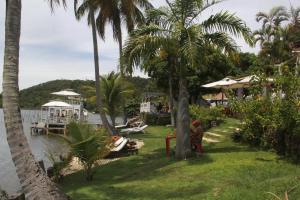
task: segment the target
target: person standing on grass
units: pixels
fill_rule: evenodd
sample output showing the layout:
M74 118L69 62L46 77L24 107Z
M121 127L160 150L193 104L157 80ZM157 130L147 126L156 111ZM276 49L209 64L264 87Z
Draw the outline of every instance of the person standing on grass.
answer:
M202 122L198 120L194 120L192 123L192 124L194 128L191 129L191 141L192 149L196 148L195 149L196 153L199 154L203 153L202 142L202 138L203 140L204 132L201 123Z

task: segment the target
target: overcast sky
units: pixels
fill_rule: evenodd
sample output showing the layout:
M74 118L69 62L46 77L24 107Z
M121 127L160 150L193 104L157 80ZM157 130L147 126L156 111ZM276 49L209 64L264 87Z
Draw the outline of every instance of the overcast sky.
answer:
M94 74L92 44L91 30L87 25L85 18L80 22L76 21L73 12L73 6L70 4L67 10L60 8L56 9L55 13L51 13L46 0L23 0L22 15L21 40L20 61L20 89L26 88L36 84L56 79L94 79ZM203 16L206 17L215 12L221 10L227 10L234 13L246 22L247 25L253 30L258 29L259 25L255 20L255 14L259 11L268 12L272 7L282 5L288 7L290 6L290 2L296 7L300 6L300 0L228 0L207 10ZM117 69L118 59L118 46L111 36L111 31L108 26L105 42L99 41L100 57L100 65L101 75ZM0 80L2 86L3 53L4 49L4 41L5 1L0 1L0 69L1 73ZM241 40L236 40L243 51L257 52L257 48L255 49L250 48ZM152 0L151 2L156 6L164 5L165 0ZM143 75L140 71L136 75Z

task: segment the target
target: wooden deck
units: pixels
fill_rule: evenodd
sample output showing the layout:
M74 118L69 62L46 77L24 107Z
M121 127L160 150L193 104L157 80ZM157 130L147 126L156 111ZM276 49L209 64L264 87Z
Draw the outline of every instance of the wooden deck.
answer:
M54 123L49 124L47 123L44 124L36 123L30 127L31 131L31 135L37 134L36 135L46 134L48 135L50 131L56 132L60 132L61 130L66 137L66 124L58 123L54 124Z

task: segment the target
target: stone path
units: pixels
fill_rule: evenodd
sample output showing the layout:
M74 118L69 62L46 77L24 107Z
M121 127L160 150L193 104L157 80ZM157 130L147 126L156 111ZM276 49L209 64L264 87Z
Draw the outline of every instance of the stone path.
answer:
M210 132L205 132L205 135L209 136L218 137L224 137L222 135Z
M219 140L208 138L204 136L203 139L203 141L210 143L216 143L221 142Z

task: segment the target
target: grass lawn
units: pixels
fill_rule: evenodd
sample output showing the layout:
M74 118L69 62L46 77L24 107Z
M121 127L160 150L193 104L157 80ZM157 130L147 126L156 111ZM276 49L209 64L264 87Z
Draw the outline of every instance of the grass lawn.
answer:
M284 192L290 189L289 196L290 200L300 200L300 167L279 159L274 153L262 151L242 145L231 142L230 135L239 122L232 119L227 119L223 125L209 130L214 138L222 141L218 143L204 143L205 154L198 158L192 158L185 161L177 161L173 158L170 159L165 157L165 146L164 139L167 133L171 132L170 128L162 127L149 127L146 134L135 135L134 137L144 140L145 145L140 151L138 155L127 157L97 168L93 182L86 182L83 173L81 172L67 176L61 186L66 193L77 200L86 200L90 199L99 200L128 200L155 199L159 200L168 199L190 199L201 200L205 199L238 200L270 200L275 198L266 192L272 192L283 198ZM220 133L221 137L213 136Z

